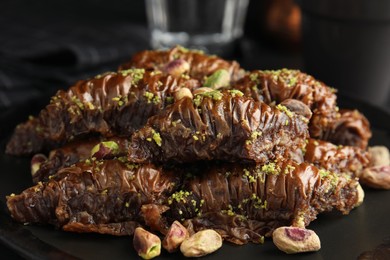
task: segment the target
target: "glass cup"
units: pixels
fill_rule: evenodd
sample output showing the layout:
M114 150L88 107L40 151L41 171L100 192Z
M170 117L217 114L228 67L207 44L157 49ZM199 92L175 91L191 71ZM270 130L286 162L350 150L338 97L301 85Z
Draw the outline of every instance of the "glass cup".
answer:
M177 45L181 45L188 48L194 48L203 50L210 53L221 54L231 50L235 41L243 35L243 27L249 0L146 0L146 7L149 26L151 33L151 44L153 48L159 49L170 48Z

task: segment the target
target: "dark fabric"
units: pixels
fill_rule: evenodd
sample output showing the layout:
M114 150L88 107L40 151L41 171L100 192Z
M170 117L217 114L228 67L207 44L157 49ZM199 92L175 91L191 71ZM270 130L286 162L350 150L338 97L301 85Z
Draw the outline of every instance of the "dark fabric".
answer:
M116 70L119 64L129 59L134 52L148 48L148 33L144 19L143 1L138 0L133 2L135 9L128 3L124 6L117 0L112 1L108 4L100 0L96 1L39 1L33 5L31 1L12 0L5 0L0 3L0 113L10 107L44 95L50 95L60 88L65 88L73 84L78 80L87 78L102 72Z

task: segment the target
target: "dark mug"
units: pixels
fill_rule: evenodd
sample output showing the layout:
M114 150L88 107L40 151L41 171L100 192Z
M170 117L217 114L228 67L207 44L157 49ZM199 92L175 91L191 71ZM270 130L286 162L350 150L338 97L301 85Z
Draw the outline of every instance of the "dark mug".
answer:
M302 12L303 52L306 71L331 86L339 90L340 94L371 103L383 107L390 99L390 0L300 0Z

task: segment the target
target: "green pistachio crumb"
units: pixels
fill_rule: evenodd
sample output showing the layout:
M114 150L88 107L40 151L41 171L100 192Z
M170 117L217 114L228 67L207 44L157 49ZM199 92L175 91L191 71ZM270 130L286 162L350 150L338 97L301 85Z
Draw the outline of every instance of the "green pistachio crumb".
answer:
M147 101L147 103L151 103L153 100L154 94L150 92L146 91L143 96L146 97Z
M259 77L258 79L259 75L256 73L253 73L249 74L249 76L250 80L256 83L257 84L259 84Z
M237 96L242 97L244 95L240 90L232 89L233 90L229 90L229 91L233 97Z
M150 75L153 76L157 75L162 74L162 71L159 70L155 70L151 72Z
M279 104L275 107L282 112L284 112L288 117L292 118L294 114L294 113L287 108L287 107L280 104Z
M77 97L76 96L72 96L71 99L79 108L79 109L83 110L84 109L84 105L81 100Z
M277 174L281 171L280 170L279 166L278 166L273 162L266 164L261 167L261 170L266 173L269 174Z
M118 72L124 77L128 76L129 74L132 78L131 84L138 84L139 81L144 77L145 69L133 68L132 69L124 70Z
M153 131L153 135L152 137L156 144L161 147L162 143L162 139L159 133L154 130Z
M255 140L259 137L262 136L262 132L260 131L253 131L251 134L251 140Z
M172 204L174 200L175 201L178 203L182 202L185 203L187 202L187 197L193 192L184 191L183 189L172 194L168 199L168 204Z
M173 103L174 99L174 98L170 96L165 98L166 103L171 104Z
M284 170L284 174L288 174L294 171L295 169L295 167L291 165L287 165Z

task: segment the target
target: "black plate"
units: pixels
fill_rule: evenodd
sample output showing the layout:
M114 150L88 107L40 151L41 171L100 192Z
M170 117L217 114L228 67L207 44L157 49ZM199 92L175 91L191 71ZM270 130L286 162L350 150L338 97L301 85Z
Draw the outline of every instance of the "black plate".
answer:
M9 135L16 124L24 120L28 114L37 112L46 100L42 102L34 102L25 106L11 110L0 118L2 125L0 135L1 143L0 164L1 168L0 191L0 239L24 257L32 259L76 259L133 259L137 257L132 247L132 239L128 237L116 237L93 234L79 234L69 233L57 230L50 226L27 226L13 222L7 213L4 204L6 195L20 192L31 185L29 170L29 159L12 157L4 155L4 147ZM390 237L390 191L383 191L366 189L366 196L364 204L346 216L334 213L320 215L316 221L312 222L309 228L315 230L321 239L322 248L319 252L296 255L287 255L277 249L269 238L263 245L254 245L236 246L225 243L222 249L204 259L276 259L355 259L364 252L373 250L378 247L390 251L389 241ZM381 144L390 147L390 115L378 109L368 105L347 100L341 100L342 107L356 107L366 114L373 126L374 136L370 144L375 145ZM164 253L157 259L179 259L183 258L179 253L171 254Z

